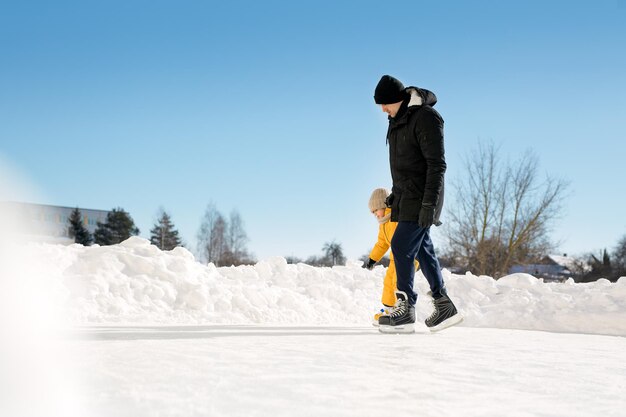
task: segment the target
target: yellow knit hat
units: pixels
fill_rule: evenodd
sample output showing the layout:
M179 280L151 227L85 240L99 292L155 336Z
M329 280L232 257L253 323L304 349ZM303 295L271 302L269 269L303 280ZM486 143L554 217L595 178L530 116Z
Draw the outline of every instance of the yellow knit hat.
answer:
M386 200L390 193L387 189L383 188L378 188L373 191L369 201L368 205L370 212L380 209L386 208Z

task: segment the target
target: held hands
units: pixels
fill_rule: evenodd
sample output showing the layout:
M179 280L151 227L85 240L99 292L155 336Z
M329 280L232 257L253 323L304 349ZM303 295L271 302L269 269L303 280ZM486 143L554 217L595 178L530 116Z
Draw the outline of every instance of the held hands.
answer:
M435 207L427 205L422 207L419 214L418 225L422 228L428 228L434 223Z
M368 270L372 270L374 266L376 263L376 261L375 261L370 258L369 258L367 262L364 262L363 266L362 266L363 268Z
M390 208L390 206L391 208L395 197L393 193L392 193L390 194L389 194L385 201L386 206Z

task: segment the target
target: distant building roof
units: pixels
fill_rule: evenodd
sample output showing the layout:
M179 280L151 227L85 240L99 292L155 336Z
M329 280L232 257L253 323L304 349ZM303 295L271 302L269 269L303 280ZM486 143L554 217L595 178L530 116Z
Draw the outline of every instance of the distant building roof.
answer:
M567 256L568 255L549 255L545 258L547 258L555 264L566 268L571 271L571 270L575 269L576 263L575 264L575 259Z
M528 273L541 278L552 280L562 280L573 275L576 270L576 260L566 255L546 255L540 262L535 264L515 265L510 268L509 273L520 273L518 272Z
M28 235L37 236L44 239L62 242L74 240L69 238L68 228L70 214L76 207L55 206L51 205L10 201L0 201L0 207L3 211L3 215L10 215L19 223L21 232ZM83 223L87 230L93 234L97 227L98 222L105 222L109 211L105 210L90 209L78 208L81 212Z

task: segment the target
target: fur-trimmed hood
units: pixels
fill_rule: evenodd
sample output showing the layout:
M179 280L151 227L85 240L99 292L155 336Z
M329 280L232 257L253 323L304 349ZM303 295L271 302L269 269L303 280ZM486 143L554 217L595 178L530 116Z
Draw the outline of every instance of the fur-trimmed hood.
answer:
M408 94L410 98L407 107L419 106L424 105L434 106L437 102L437 98L435 94L427 89L422 89L417 87L411 86L404 89Z
M388 119L391 124L398 123L403 123L406 119L407 114L412 112L418 108L425 105L432 107L437 103L437 98L434 93L426 89L410 86L405 89L406 97L402 103L395 117L388 116Z

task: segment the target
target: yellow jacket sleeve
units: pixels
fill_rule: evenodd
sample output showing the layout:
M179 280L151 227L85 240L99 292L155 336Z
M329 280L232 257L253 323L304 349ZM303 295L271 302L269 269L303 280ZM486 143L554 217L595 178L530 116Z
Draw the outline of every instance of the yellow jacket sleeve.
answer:
M385 224L381 224L379 227L378 239L374 247L371 252L369 257L373 260L377 262L381 260L390 247L390 241L386 237L385 228Z
M390 247L392 238L397 226L396 222L387 221L379 226L379 230L377 243L372 250L369 257L377 262L381 260ZM387 216L391 215L391 209L386 207L385 214ZM390 259L393 260L393 254L390 254Z

